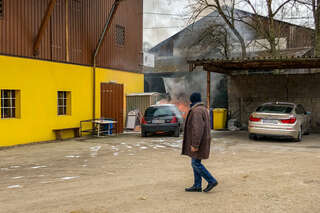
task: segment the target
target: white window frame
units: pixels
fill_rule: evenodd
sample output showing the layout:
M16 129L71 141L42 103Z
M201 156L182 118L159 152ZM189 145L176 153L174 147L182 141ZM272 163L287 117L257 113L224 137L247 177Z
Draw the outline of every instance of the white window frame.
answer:
M1 103L1 119L4 119L17 118L17 91L15 90L5 89L1 89L1 95L0 93ZM5 97L4 95L6 91L7 92L9 93L9 97ZM6 116L5 110L9 110L9 114ZM7 107L5 104L7 102L9 103Z
M71 92L69 91L58 91L57 94L57 115L60 116L64 116L71 115ZM63 102L62 103L62 104L59 103ZM60 110L61 108L62 110L62 111ZM60 95L61 94L63 95Z
M58 114L60 116L67 115L67 92L65 91L58 91ZM62 114L60 114L60 108L62 108ZM60 102L59 100L62 100L62 105L59 104ZM62 97L60 97L60 94L62 94Z

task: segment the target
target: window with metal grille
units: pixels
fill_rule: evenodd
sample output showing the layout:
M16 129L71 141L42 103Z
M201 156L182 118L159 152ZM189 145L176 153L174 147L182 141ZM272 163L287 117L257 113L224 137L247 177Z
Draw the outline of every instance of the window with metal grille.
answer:
M17 110L19 99L19 91L15 90L1 90L1 117L2 119L9 118L17 118L18 116L18 110Z
M58 91L58 115L71 115L71 92L63 91Z
M1 19L4 15L3 2L3 0L0 0L0 17Z
M116 43L119 45L124 46L125 44L125 28L124 26L116 25Z

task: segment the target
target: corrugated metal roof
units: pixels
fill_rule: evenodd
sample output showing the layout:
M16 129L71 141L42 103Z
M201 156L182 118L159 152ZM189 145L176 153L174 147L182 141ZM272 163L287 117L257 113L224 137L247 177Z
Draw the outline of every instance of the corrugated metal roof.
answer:
M320 58L312 57L285 57L279 56L281 57L265 58L257 57L241 59L239 58L233 59L235 58L229 59L208 59L192 61L187 61L190 65L190 71L192 71L195 67L199 66L203 66L204 70L210 72L214 72L226 74L229 74L234 71L249 70L263 70L286 69L305 69L320 68Z

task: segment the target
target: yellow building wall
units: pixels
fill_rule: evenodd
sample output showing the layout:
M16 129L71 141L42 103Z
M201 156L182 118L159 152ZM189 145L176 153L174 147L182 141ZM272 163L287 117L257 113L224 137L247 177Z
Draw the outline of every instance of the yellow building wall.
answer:
M55 140L55 136L52 130L57 129L76 127L80 127L80 120L92 119L92 67L74 65L22 58L4 56L0 56L0 89L20 90L20 117L13 119L0 119L0 146L10 146L35 142ZM113 81L124 84L125 93L143 92L144 79L143 74L139 74L105 69L97 69L97 79L96 89L97 93L96 100L96 115L100 118L100 83ZM71 115L61 116L57 116L57 91L71 91Z

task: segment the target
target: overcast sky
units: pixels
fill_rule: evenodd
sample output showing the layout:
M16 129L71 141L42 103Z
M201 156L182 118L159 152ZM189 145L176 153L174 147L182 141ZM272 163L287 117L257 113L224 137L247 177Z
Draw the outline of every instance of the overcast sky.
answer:
M149 43L153 46L173 35L181 30L186 26L188 19L188 0L144 0L144 41Z
M149 43L151 47L168 38L176 33L180 31L188 25L189 18L191 13L188 6L192 0L144 0L144 42ZM304 19L300 19L302 17L311 17L310 14L305 14L310 12L300 7L294 8L289 7L289 9L285 12L288 16L290 12L293 17L299 17L299 20L297 19L280 19L282 20L305 26L310 26L309 20ZM261 15L267 15L264 14L266 10L263 5L261 5L262 0L252 0L254 5L261 10ZM274 4L281 4L284 0L276 0ZM245 9L244 5L239 7L242 9L247 10L251 12L250 9ZM201 15L207 14L211 11L206 11L206 13Z

